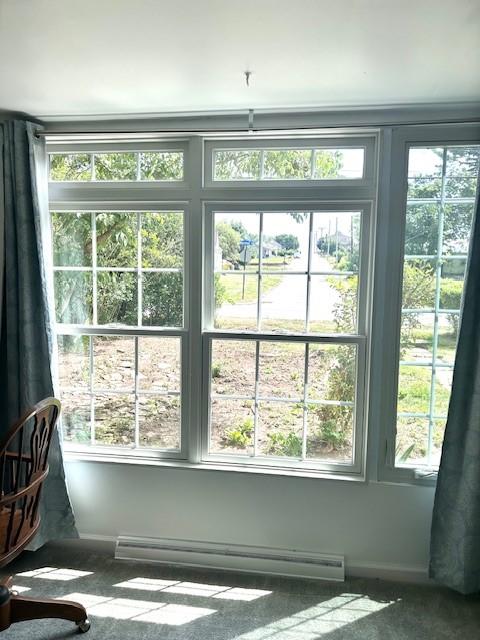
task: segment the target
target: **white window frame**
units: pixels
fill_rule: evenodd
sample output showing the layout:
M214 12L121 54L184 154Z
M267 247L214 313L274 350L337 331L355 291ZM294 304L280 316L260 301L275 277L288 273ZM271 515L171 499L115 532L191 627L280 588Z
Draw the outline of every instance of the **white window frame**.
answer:
M363 179L251 181L247 183L205 182L204 168L211 165L211 148L243 147L272 146L272 139L260 136L231 140L195 136L177 141L150 142L134 141L124 142L100 140L48 142L48 151L61 153L132 150L184 150L184 181L104 182L51 182L49 186L50 210L100 211L104 210L129 211L182 209L185 216L185 249L184 286L188 296L184 302L185 325L183 330L155 329L155 335L182 335L182 454L158 451L107 447L67 447L67 455L96 460L197 467L206 469L219 468L255 472L343 478L362 480L365 475L370 337L370 324L373 284L374 236L377 189L378 131L370 129L362 132L343 132L331 135L283 137L274 143L280 148L330 147L339 148L365 146L365 170ZM355 442L355 465L330 464L300 465L276 466L244 465L238 460L213 459L205 453L205 412L208 406L208 378L205 374L205 354L212 337L203 328L203 307L206 302L204 252L205 222L210 212L218 209L244 210L249 207L264 211L292 207L302 211L317 210L352 210L365 212L363 220L368 222L368 240L371 251L362 268L368 268L368 286L362 294L365 298L365 335L360 338L345 336L343 341L359 342L357 355L359 376L357 388L364 390L356 400L359 429ZM71 328L71 332L107 335L153 333L151 328L138 329L110 330L100 327L86 329ZM313 334L294 338L304 342L342 343L340 336L317 336ZM261 333L252 337L262 339ZM276 336L265 336L277 341Z
M373 320L372 332L383 336L380 342L385 347L380 350L378 342L372 353L372 373L376 368L383 392L370 396L370 443L378 436L378 447L369 444L370 449L377 451L376 479L380 481L419 484L432 484L436 482L437 470L395 465L395 452L400 344L401 315L408 175L408 155L410 147L462 145L480 144L480 125L474 124L432 125L399 127L388 131L386 147L391 149L390 162L380 180L379 209L377 236L377 244L384 243L382 254L378 256L375 275L377 291L374 304L376 309Z
M225 462L242 466L273 467L358 475L363 472L366 416L365 411L365 381L367 372L370 306L371 239L371 223L372 207L370 203L349 201L338 202L311 201L307 203L286 200L274 202L250 202L246 203L218 202L206 205L204 212L205 229L204 236L204 340L203 364L204 398L202 428L203 462ZM215 329L213 323L213 254L214 216L215 212L228 213L266 213L284 211L343 213L357 212L361 213L360 260L357 302L357 331L350 334L279 333L260 331L238 331ZM210 433L209 426L211 377L210 373L211 345L214 339L256 341L256 367L258 376L258 342L292 342L316 344L355 344L357 348L356 361L354 440L352 453L353 463L333 463L318 460L286 461L276 458L239 456L217 453L209 453ZM312 232L310 228L310 246L312 241ZM307 306L309 284L307 282Z

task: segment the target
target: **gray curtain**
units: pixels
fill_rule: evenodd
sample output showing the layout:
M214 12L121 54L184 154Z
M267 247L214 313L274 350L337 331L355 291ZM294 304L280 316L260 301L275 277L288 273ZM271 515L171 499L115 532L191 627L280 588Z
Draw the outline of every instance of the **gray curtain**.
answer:
M44 145L35 135L36 125L18 120L0 122L0 221L3 220L0 243L3 237L3 246L0 250L0 301L1 313L0 348L0 405L1 409L0 438L4 436L11 425L28 407L45 397L54 395L54 374L53 296L52 275L48 264L51 259L45 152ZM44 487L41 508L41 528L30 548L36 549L52 538L78 537L65 482L61 447L58 430L53 436L49 460L50 472Z
M479 202L478 198L476 209L465 288L462 317L453 378L452 391L434 503L431 542L430 576L439 582L464 594L469 594L480 591L480 223Z

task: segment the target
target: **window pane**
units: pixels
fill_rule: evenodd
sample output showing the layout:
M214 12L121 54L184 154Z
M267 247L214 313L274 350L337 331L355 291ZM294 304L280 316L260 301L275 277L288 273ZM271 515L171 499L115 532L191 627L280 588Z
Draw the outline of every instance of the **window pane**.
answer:
M135 423L135 403L133 395L121 394L110 395L102 394L95 396L95 440L97 444L105 445L130 446L134 445Z
M480 155L480 148L477 146L463 146L461 147L449 147L447 151L446 172L447 176L470 176L476 179L479 171Z
M261 455L302 459L303 417L303 408L301 403L269 402L260 402L258 410L259 451Z
M149 213L142 213L141 219L142 231L141 230L142 244L142 268L181 268L183 265L184 243L183 236L183 214L175 212L173 213Z
M449 204L445 206L444 211L443 245L442 249L444 254L468 254L470 237L474 211L474 201L470 203L457 204Z
M325 345L309 344L308 373L308 391L307 396L308 400L322 400L353 402L355 398L356 356L356 345Z
M62 391L61 398L62 408L61 419L63 438L66 442L81 444L90 444L91 438L91 409L90 396L86 394L68 393Z
M324 272L337 271L357 272L359 268L360 256L360 240L361 214L357 212L315 212L313 223L313 246L311 270Z
M260 178L260 151L241 151L214 151L214 180L222 181L231 180L248 180Z
M396 460L396 464L399 466L405 465L422 466L426 464L428 436L429 425L427 420L421 418L409 417L398 417L397 421L396 442L395 454Z
M402 313L401 324L400 359L407 362L415 361L432 362L432 357L434 326L434 314L433 313Z
M138 337L139 361L138 384L140 391L177 392L179 392L181 387L180 380L180 338L171 337Z
M242 213L234 214L216 213L214 217L215 223L214 248L215 258L215 271L227 270L258 271L258 264L259 231L260 217L258 213Z
M263 218L262 251L262 271L281 271L307 271L308 265L309 233L310 213L302 212L294 212L290 213L264 213Z
M135 341L133 337L121 336L93 336L93 363L94 371L93 382L94 390L123 390L133 392L134 388L135 374Z
M137 277L135 273L113 272L99 272L97 275L98 299L98 324L103 325L110 324L133 325L137 325Z
M255 330L257 326L258 284L258 276L245 272L232 274L215 274L214 279L215 313L215 328L240 330L244 329Z
M445 182L445 192L446 198L474 198L475 196L477 184L477 179L473 177L468 177L466 176L462 178L447 178Z
M305 150L266 150L264 154L264 179L279 179L283 180L290 179L308 179L312 177L312 158L313 150L309 149Z
M243 455L251 455L253 451L254 427L254 405L253 400L226 400L214 398L211 403L210 430L210 453L221 453Z
M303 400L305 356L305 345L301 343L264 341L260 343L259 366L259 396L263 398L276 397Z
M97 266L102 267L120 267L135 268L137 265L137 214L133 213L100 213L96 215Z
M419 259L407 259L404 264L403 283L402 308L407 309L432 309L434 305L435 295L435 273L434 275L435 262L432 258L423 260Z
M358 276L311 276L310 303L310 315L309 330L313 332L342 333L356 333L357 322Z
M183 326L183 274L179 272L158 272L154 273L143 273L142 277L143 287L143 295L142 324L146 326L160 326L179 327Z
M225 394L241 396L253 396L255 391L255 365L256 345L255 341L239 340L212 340L211 370L211 390L213 394Z
M87 181L91 180L91 154L49 154L50 162L50 171L49 176L51 181Z
M137 153L107 153L94 155L95 169L95 174L96 180L106 180L110 181L123 180L136 180L137 176Z
M425 366L409 366L401 365L399 372L398 397L398 402L397 409L399 414L410 413L429 415L430 409L432 371L431 367Z
M54 276L55 304L56 310L56 320L58 323L73 324L92 324L92 298L93 294L92 283L92 274L88 272L65 271L55 271Z
M333 179L337 178L352 179L359 179L363 177L364 159L364 149L324 149L315 151L315 179Z
M408 251L408 255L435 255L437 251L438 237L438 223L439 205L435 203L427 203L425 204L410 204L407 206L405 239L405 246Z
M139 438L141 447L177 450L180 450L181 425L180 416L180 401L178 397L166 396L140 396L139 401Z
M349 406L342 406L315 404L309 404L307 418L307 434L306 455L308 459L317 459L332 462L351 462L353 458L353 408Z
M441 418L446 417L448 413L453 375L453 369L439 367L436 369L435 376L435 386L434 391L435 395L434 400L434 416Z
M61 388L84 389L89 388L90 357L89 336L60 335L57 339L58 349L58 354L59 382Z
M168 180L181 181L183 178L183 153L179 152L144 152L140 154L140 176L141 180Z
M87 267L92 265L92 244L91 213L77 213L63 212L61 213L52 213L53 251L53 260L55 266L83 266Z
M261 326L262 330L280 333L301 332L305 331L306 319L307 285L307 277L298 275L266 275L262 276L261 291Z
M428 177L424 178L408 178L408 197L411 201L418 200L437 200L441 197L442 191L442 178L437 178Z
M443 148L418 148L412 147L409 152L408 171L408 177L441 177L442 173L443 159Z

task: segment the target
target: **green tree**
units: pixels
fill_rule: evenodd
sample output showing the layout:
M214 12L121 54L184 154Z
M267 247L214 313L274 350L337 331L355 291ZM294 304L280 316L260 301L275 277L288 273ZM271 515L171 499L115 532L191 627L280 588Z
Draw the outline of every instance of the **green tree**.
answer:
M225 222L221 222L216 225L216 231L220 247L222 251L222 258L233 265L237 264L239 259L240 241L241 240L240 233L234 229L231 225Z
M282 248L285 252L292 253L299 249L299 240L295 235L291 234L281 234L274 237L274 239Z

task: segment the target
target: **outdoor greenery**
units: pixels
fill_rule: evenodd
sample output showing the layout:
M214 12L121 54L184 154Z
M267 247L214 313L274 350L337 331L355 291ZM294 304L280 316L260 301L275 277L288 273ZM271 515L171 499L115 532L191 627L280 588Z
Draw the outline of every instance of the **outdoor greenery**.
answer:
M87 324L116 325L183 326L183 215L177 212L79 212L52 213L56 316L59 323ZM432 175L409 176L402 300L402 308L414 313L401 313L401 360L431 359L432 331L424 312L434 308L436 280L440 275L440 308L449 311L439 329L437 357L447 364L453 362L458 333L463 281L473 208L469 203L448 202L443 208L443 225L439 225L443 168L446 172L443 192L448 197L474 197L478 170L478 148L447 149L445 168L442 149L437 151L438 161ZM347 458L352 450L357 350L351 345L339 344L318 354L307 400L307 458ZM58 154L51 157L50 175L53 180L128 180L181 180L183 176L183 153L128 153ZM215 158L215 178L220 180L329 178L338 176L343 164L339 152L317 151L312 176L312 150L271 150L252 150L217 151ZM349 232L330 229L317 238L315 250L331 269L346 273L326 278L334 300L331 318L319 321L313 330L346 333L356 332L358 276L360 264L360 214L352 214ZM215 227L223 270L232 273L214 275L215 307L256 303L258 293L259 237L247 229L241 220L217 220ZM302 440L298 427L303 415L303 404L275 402L263 415L264 425L260 446L264 455L298 458L302 456ZM96 439L107 444L132 444L134 429L131 396L98 399ZM301 245L293 223L291 233L271 232L263 237L271 252L261 256L263 267L275 272L262 276L263 295L279 286ZM286 343L263 371L271 392L290 397L303 396L301 357ZM430 413L431 368L401 365L397 410L401 413ZM143 446L157 446L166 441L179 445L173 434L179 421L179 405L165 406L155 398L142 404ZM225 410L217 437L218 446L244 452L252 447L254 430L252 400L244 400L240 411ZM402 462L423 457L426 451L425 420L399 418L397 456ZM230 392L236 393L245 359L239 348L223 359L215 357L210 374L219 388L231 383ZM87 397L70 403L76 441L89 442ZM448 374L440 374L435 385L435 417L447 414L450 391ZM67 336L62 347L72 361L85 352L86 343ZM303 331L300 321L286 318L280 327L285 331ZM262 329L278 331L279 323L275 318L262 319ZM238 328L238 318L222 318L222 327ZM434 435L435 446L440 446L443 429L439 426ZM303 222L305 213L288 213L292 221ZM110 376L118 375L114 358L110 358ZM160 425L168 422L169 436L160 434ZM119 347L105 346L109 354ZM439 266L435 255L442 250ZM245 250L243 239L252 242Z

